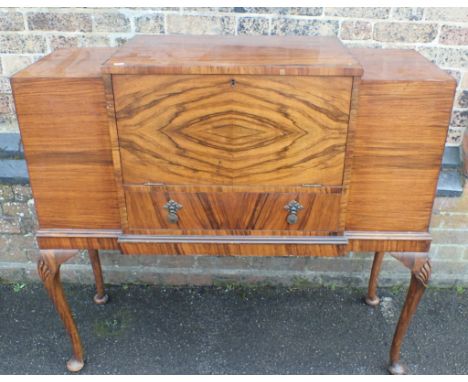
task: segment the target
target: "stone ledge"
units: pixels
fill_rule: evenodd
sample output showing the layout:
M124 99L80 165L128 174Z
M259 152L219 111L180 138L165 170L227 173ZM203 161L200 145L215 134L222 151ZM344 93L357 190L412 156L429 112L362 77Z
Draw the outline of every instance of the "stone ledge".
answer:
M25 160L0 159L0 184L24 185L29 183L29 177L27 167Z
M461 196L463 192L465 179L461 173L463 165L462 152L461 147L453 147L447 146L445 148L442 160L442 170L440 174L437 189L437 196L442 197L456 197Z
M460 147L453 147L447 146L445 148L442 160L442 168L449 169L447 168L456 169L461 167L462 157Z
M232 269L220 268L216 269L174 268L139 266L136 259L134 266L103 266L103 273L106 284L111 285L134 284L160 285L176 287L223 285L230 286L241 285L249 287L270 285L275 286L285 286L293 288L311 288L320 286L366 288L370 271L371 258L369 258L369 265L361 270L349 271L337 270L334 264L339 266L341 259L336 259L330 263L329 269L319 270L293 270L273 271L267 268L261 269ZM8 262L0 262L0 282L6 283L23 282L39 282L35 262L22 263ZM438 270L431 276L431 286L438 287L468 286L468 272L459 271L455 274L449 269L444 272L445 261L432 261L433 268ZM67 283L90 284L94 283L93 273L89 264L65 264L61 270L62 280ZM409 285L410 272L401 265L398 271L386 269L385 262L379 280L379 287L404 286Z
M0 159L23 159L24 157L23 146L22 146L20 134L16 133L0 133Z
M458 197L462 195L464 188L464 178L458 170L449 170L443 169L440 174L438 183L437 188L437 197Z

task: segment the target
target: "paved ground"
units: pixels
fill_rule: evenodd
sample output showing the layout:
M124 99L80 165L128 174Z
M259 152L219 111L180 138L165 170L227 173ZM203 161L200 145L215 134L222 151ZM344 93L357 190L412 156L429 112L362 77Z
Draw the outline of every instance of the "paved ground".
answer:
M111 300L107 306L97 306L92 303L93 288L67 284L66 292L77 319L87 356L87 362L82 374L362 374L385 374L389 348L394 328L405 294L403 290L380 290L384 303L377 309L368 307L360 301L363 290L258 288L252 289L230 286L207 288L164 288L152 286L122 286L109 288ZM68 339L41 285L18 285L0 285L0 374L66 374L65 362L69 354ZM434 290L427 291L410 329L403 351L403 356L413 374L468 374L468 290Z

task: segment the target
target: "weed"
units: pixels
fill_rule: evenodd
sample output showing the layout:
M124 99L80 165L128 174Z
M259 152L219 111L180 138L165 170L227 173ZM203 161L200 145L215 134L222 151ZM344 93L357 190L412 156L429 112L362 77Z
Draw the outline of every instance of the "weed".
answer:
M403 290L403 286L402 284L398 284L391 287L391 293L394 294L398 294Z
M22 283L16 283L14 284L13 285L13 291L16 293L20 292L22 290L26 287L26 284Z
M240 284L237 283L233 281L227 280L214 280L213 282L213 286L216 288L222 289L227 292L230 291L232 291L240 287Z
M311 281L304 277L299 276L295 276L292 280L292 283L289 289L290 290L307 289L312 287L313 285L311 282Z
M465 291L463 286L459 285L460 286L456 286L455 289L455 290L458 295L462 295L464 292Z

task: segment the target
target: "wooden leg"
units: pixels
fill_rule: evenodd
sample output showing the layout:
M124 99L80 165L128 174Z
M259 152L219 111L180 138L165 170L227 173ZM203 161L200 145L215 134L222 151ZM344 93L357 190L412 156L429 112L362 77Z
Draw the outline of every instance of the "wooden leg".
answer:
M406 374L407 371L405 367L400 361L400 351L403 340L409 326L411 320L416 310L420 300L427 286L431 273L431 265L429 259L426 254L406 254L402 255L393 255L412 271L410 284L405 302L401 312L392 343L390 353L390 365L388 369L391 374Z
M101 266L99 255L98 251L93 249L88 249L88 253L93 270L95 278L96 289L96 293L94 297L94 302L97 304L104 304L108 302L108 296L105 292Z
M375 252L374 259L370 276L367 295L364 300L368 305L372 306L376 306L380 303L380 299L377 295L377 290L378 278L381 268L382 263L384 256L384 252Z
M53 302L58 313L64 324L66 330L70 336L72 347L72 356L67 363L67 367L69 371L76 372L82 369L84 365L84 356L81 342L78 331L68 304L65 297L60 277L60 266L79 252L76 250L41 250L38 262L38 273L50 297Z

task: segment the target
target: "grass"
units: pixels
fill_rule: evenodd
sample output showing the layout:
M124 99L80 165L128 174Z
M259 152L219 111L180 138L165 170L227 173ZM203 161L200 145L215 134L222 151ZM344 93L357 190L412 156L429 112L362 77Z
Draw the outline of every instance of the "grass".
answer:
M16 283L12 285L13 292L18 293L22 291L26 286L26 284L24 283Z
M297 277L293 277L291 286L287 289L292 290L308 289L314 286L314 285L311 281L304 277L296 276Z
M390 289L391 293L393 294L397 294L401 293L404 288L405 287L401 284L397 284L393 286Z

